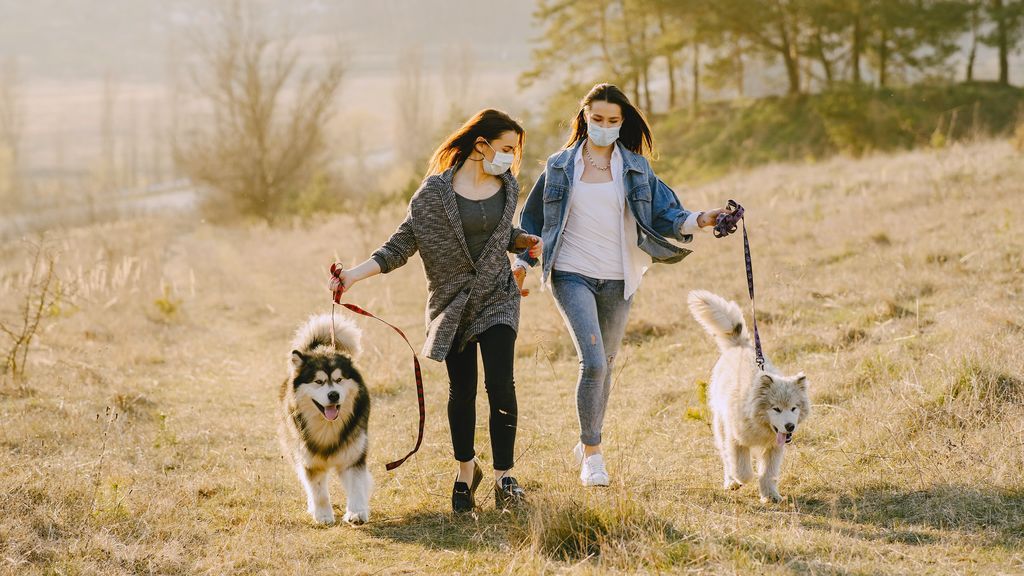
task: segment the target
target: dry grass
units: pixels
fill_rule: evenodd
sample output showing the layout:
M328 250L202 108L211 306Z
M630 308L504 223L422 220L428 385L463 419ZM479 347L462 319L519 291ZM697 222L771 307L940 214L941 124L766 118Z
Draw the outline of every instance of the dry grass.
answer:
M652 270L634 306L629 341L620 356L606 430L611 489L582 490L568 454L575 441L574 353L548 294L535 290L524 307L517 372L521 414L517 472L535 504L527 513L496 513L489 495L475 517L455 518L446 512L453 473L444 407L446 388L443 365L425 362L429 429L422 452L392 474L382 464L410 447L416 430L414 394L405 346L388 329L360 319L368 335L363 363L374 398L372 466L377 482L371 523L361 528L315 528L305 512L301 488L278 454L273 415L291 332L308 314L326 309L325 269L336 253L351 263L385 239L404 211L396 208L368 221L339 218L299 229L220 228L194 223L140 221L73 231L62 237L64 274L76 281L76 301L39 337L24 386L0 387L0 574L442 573L1024 574L1024 320L1024 214L1019 203L1024 164L1008 142L808 165L768 167L682 194L689 205L703 207L733 195L748 207L766 351L788 370L804 369L811 378L816 409L786 459L780 488L788 500L779 506L762 506L752 488L725 494L697 386L709 373L716 351L685 311L686 290L706 287L746 304L740 241L703 238L685 264ZM397 323L420 341L425 290L417 262L386 277L367 281L350 293L353 300ZM25 263L12 244L0 247L0 287ZM478 423L478 450L489 460L485 421Z

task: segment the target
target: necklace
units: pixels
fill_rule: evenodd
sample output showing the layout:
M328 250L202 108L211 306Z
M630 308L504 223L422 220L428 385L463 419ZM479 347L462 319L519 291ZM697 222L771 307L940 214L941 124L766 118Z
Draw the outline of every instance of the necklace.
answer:
M584 151L587 158L590 164L596 169L600 171L608 171L610 167L610 163L606 166L602 167L597 164L592 156L588 145L584 144Z

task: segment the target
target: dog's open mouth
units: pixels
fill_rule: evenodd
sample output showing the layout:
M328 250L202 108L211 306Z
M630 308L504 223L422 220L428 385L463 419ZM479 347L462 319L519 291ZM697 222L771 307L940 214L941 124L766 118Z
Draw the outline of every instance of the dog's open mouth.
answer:
M331 404L324 406L315 401L311 399L314 404L328 421L333 421L337 419L340 411L339 404Z
M787 433L777 432L776 441L778 446L782 446L785 444L791 443L793 435L792 433Z

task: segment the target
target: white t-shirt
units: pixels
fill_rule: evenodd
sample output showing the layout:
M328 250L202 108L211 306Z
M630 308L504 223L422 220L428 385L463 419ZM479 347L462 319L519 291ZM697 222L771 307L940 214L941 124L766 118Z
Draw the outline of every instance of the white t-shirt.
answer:
M636 219L625 204L624 168L622 154L616 144L612 153L610 166L612 182L596 184L582 182L582 175L585 170L582 146L578 147L574 159L574 173L565 229L561 233L552 268L556 270L569 271L600 279L624 279L624 299L630 298L637 290L644 274L651 263L651 257L637 246L638 237ZM601 204L588 202L585 197L588 191L580 186L611 186L619 200L616 212L607 207L602 210L595 205L592 210L590 204ZM573 225L574 212L583 204L589 218L600 218L603 224L582 226L577 230L576 247L566 254L568 239L565 235ZM692 212L682 226L683 233L691 234L700 230L710 233L711 227L701 229L697 224L698 212ZM524 261L517 258L515 266L529 268ZM617 238L617 248L613 248L606 240ZM598 192L603 197L609 193L605 188ZM596 238L598 232L602 238Z
M614 180L601 183L588 183L577 180L574 184L571 196L568 217L562 236L559 252L553 266L555 270L578 273L592 278L608 280L621 280L625 279L622 247L624 196Z

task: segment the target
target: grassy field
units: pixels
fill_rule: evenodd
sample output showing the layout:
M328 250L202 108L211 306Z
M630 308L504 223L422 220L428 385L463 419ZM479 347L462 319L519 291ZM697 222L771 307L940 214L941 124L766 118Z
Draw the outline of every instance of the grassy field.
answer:
M780 483L784 504L760 504L754 486L725 493L698 389L716 359L715 347L686 312L685 295L692 288L711 289L746 305L741 238L699 238L683 264L653 268L639 292L618 366L606 426L606 449L613 485L606 489L581 489L569 455L577 436L574 406L575 353L553 303L532 274L519 337L517 374L520 414L517 473L533 504L525 513L498 513L486 491L479 514L454 518L447 510L454 469L445 415L446 381L442 364L425 362L427 433L423 450L395 472L385 473L383 463L404 454L415 439L415 395L408 352L388 328L361 318L366 335L361 365L373 396L371 467L377 483L369 525L320 528L311 524L300 485L278 452L274 415L292 331L310 314L327 310L326 268L334 257L353 264L386 239L405 209L283 228L226 228L196 222L134 221L53 235L69 294L47 317L24 381L0 384L0 574L527 574L542 573L879 574L1024 574L1024 178L1024 158L1007 142L994 142L934 151L762 168L679 194L690 207L713 206L732 196L747 206L766 353L785 371L808 373L815 410L789 449ZM396 323L421 344L425 287L417 258L407 267L356 286L350 299ZM14 242L0 247L0 318L12 318L26 266L26 247ZM478 422L478 451L489 461L485 420ZM342 491L336 481L331 488L338 508Z

